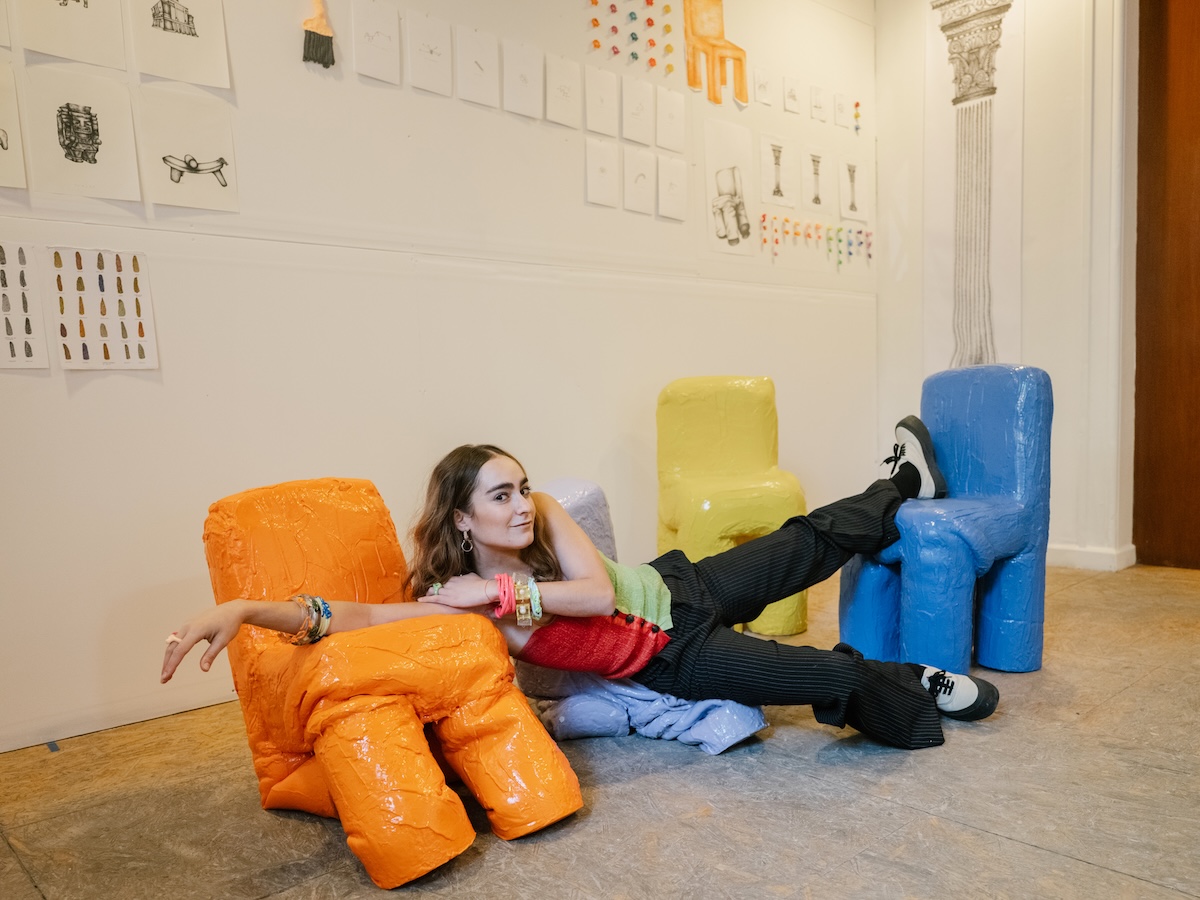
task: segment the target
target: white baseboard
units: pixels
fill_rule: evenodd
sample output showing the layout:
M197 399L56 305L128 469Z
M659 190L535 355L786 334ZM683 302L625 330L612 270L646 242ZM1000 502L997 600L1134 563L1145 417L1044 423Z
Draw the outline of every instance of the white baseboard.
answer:
M1047 565L1101 571L1118 571L1135 564L1137 560L1136 548L1131 544L1121 548L1081 547L1073 545L1058 545L1050 544L1047 553Z

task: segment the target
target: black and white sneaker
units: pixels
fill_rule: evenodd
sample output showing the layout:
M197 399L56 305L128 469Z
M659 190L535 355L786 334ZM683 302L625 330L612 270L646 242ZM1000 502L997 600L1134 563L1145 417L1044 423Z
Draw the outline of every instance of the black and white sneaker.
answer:
M893 449L893 455L884 460L884 464L891 464L893 476L902 464L911 463L920 474L920 486L916 499L939 499L947 496L947 483L937 464L932 439L924 423L917 416L908 416L900 421L895 428L896 442Z
M990 716L997 706L999 698L998 689L988 681L970 676L954 674L927 665L921 683L935 699L940 713L950 718L967 721L982 719Z

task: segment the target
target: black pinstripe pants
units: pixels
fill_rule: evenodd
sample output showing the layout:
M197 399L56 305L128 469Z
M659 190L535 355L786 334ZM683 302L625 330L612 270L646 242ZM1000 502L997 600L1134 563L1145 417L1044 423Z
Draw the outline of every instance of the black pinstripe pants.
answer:
M755 619L769 603L785 598L830 577L855 553L872 554L898 539L893 517L903 498L889 480L879 480L862 493L786 521L777 531L693 564L681 551L672 551L652 562L671 592L671 642L633 679L654 690L687 699L729 699L749 705L811 705L818 722L841 727L847 724L883 743L911 750L944 743L936 702L919 681L924 669L918 665L867 660L849 645L840 644L831 651L792 646L739 634L730 626Z

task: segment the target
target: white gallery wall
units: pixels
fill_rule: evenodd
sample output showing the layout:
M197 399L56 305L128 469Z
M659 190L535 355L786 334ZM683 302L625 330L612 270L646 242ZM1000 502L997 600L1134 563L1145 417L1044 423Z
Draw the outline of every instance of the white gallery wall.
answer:
M726 33L747 49L752 76L765 75L771 102L735 103L728 84L720 107L683 82L682 0L675 0L675 74L592 54L588 3L392 3L404 16L434 16L572 60L660 84L686 98L684 150L650 150L685 163L689 196L684 221L587 203L586 131L416 89L366 78L355 72L350 2L330 0L337 64L329 70L301 62L302 20L312 13L308 0L225 4L231 87L199 88L23 50L19 6L7 3L13 50L0 50L0 61L12 66L26 132L49 110L29 105L31 81L50 68L106 79L129 89L143 186L168 172L147 150L142 87L166 88L219 101L230 109L239 210L204 211L140 201L100 200L41 191L32 159L33 189L0 188L0 244L137 251L148 267L160 367L149 371L67 371L53 354L49 368L0 372L0 406L5 450L0 468L0 599L6 620L0 676L11 687L0 701L0 751L229 699L232 684L223 662L203 676L191 660L167 687L157 684L164 636L212 600L200 536L208 504L238 490L291 479L333 475L372 479L406 532L433 462L458 442L495 441L522 458L535 482L570 474L597 480L609 494L622 559L653 557L656 525L655 400L671 379L698 374L766 374L778 388L781 464L798 475L813 506L858 489L877 475L884 441L876 431L876 269L863 257L839 260L813 239L793 239L777 253L760 248L761 217L780 222L789 212L761 200L759 137L773 134L875 167L875 11L868 0L725 2ZM741 128L752 143L744 196L754 229L745 246L714 251L706 156L709 122ZM783 78L857 99L865 112L858 131L784 108ZM125 3L127 37L143 4ZM888 415L910 411L915 391ZM809 212L810 224L842 220ZM601 135L621 151L631 142ZM621 0L621 12L646 7Z
M1020 348L1017 357L1000 360L1043 367L1052 377L1055 398L1049 563L1110 570L1133 564L1132 511L1134 253L1136 234L1136 141L1137 3L1124 0L1058 0L1013 4L1023 9L1023 127L1020 238ZM932 24L930 4L880 0L876 5L879 124L879 431L889 428L892 410L919 391L921 380L933 370L928 361L926 299L931 290L925 264L928 235L938 232L925 201L927 79L950 80L953 75L945 56L932 70L925 48L931 37L946 46ZM1012 184L996 184L992 190L1013 190Z
M138 251L149 264L160 367L151 371L0 370L0 406L5 450L0 468L0 606L6 615L0 675L12 687L0 702L0 751L229 699L232 685L223 662L205 677L189 662L168 687L157 684L164 635L212 600L199 534L211 501L252 486L325 474L372 479L405 532L432 463L461 441L495 441L522 458L535 482L569 474L595 479L609 492L621 558L642 561L656 552L655 396L670 379L697 374L769 374L778 388L781 465L799 475L811 507L858 489L876 474L895 419L915 409L925 371L923 163L927 3L860 0L724 0L726 35L748 51L752 96L743 108L726 84L721 107L685 87L682 22L677 19L674 75L592 54L588 3L393 2L405 17L431 15L685 95L685 150L652 152L686 163L688 200L684 221L587 203L587 131L419 90L356 74L349 0L329 0L338 63L329 70L300 62L301 21L312 12L308 0L225 4L231 88L179 88L228 105L236 156L238 212L219 212L12 188L0 188L0 243ZM1124 110L1136 31L1122 0L1067 0L1025 5L1021 361L1048 369L1056 394L1051 536L1053 561L1108 569L1131 561L1132 338L1131 115ZM861 157L878 190L873 259L838 259L804 237L775 253L759 247L761 216L780 224L788 209L761 200L760 137L777 135L840 158ZM752 141L746 192L754 248L714 249L706 139L712 123L744 129ZM107 78L130 89L137 140L144 141L138 90L175 85L128 70L104 70L21 49L21 18L8 0L13 49L0 52L14 72L25 130L40 112L25 106L30 72L45 66ZM859 131L785 109L784 78L861 102ZM805 209L805 223L841 222ZM753 94L762 74L770 106Z

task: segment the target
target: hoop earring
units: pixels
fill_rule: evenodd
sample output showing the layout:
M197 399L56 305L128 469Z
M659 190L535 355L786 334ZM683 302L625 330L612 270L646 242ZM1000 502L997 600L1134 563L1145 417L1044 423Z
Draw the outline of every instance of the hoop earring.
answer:
M460 543L460 549L465 553L469 553L473 551L473 543L470 538L469 534L469 530L463 530L462 533L463 537Z

